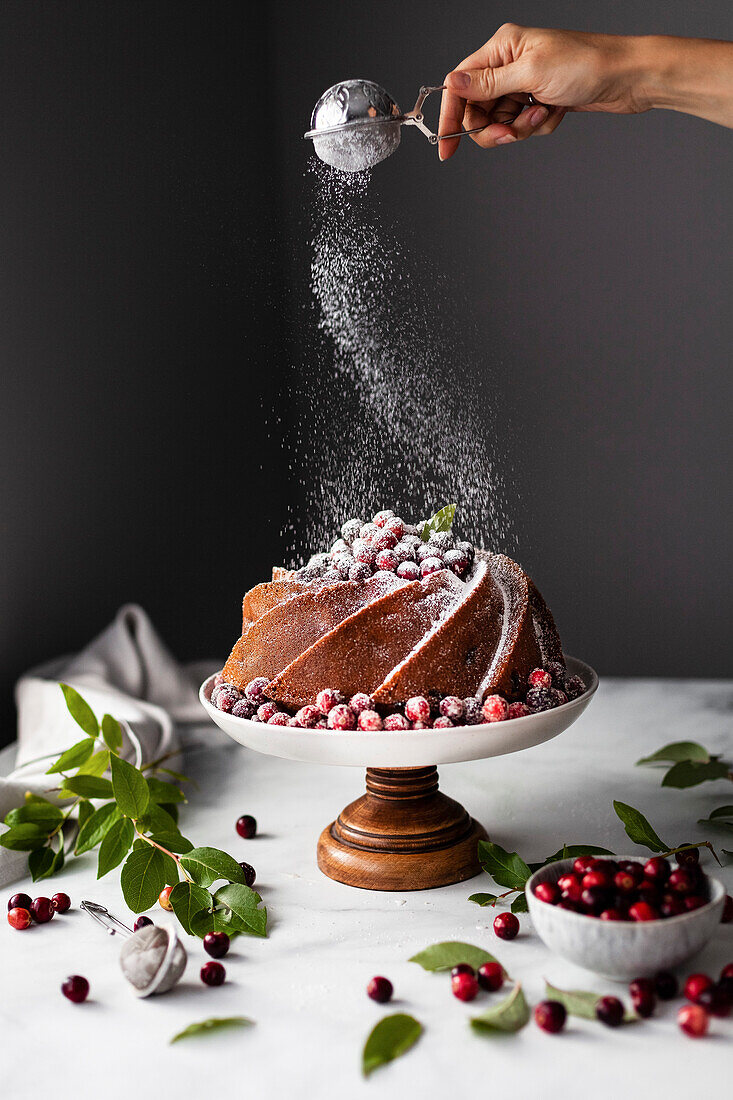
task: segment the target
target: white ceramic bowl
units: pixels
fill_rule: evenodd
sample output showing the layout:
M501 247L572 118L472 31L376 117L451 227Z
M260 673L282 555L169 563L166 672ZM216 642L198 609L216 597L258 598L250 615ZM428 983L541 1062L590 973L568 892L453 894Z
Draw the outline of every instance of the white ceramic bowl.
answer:
M287 759L324 764L369 767L418 767L498 756L525 749L552 739L573 724L586 708L598 686L598 676L590 666L574 658L566 657L569 674L580 676L588 687L583 695L549 711L497 723L441 729L394 731L338 731L267 725L227 714L212 706L210 700L214 677L210 677L202 684L199 694L202 705L215 723L236 741L260 752Z
M555 883L564 874L572 870L573 859L565 859L539 869L527 882L526 893L529 909L536 932L549 948L573 963L610 979L629 980L641 976L650 976L660 970L674 968L700 950L714 935L720 923L726 892L722 883L708 875L710 901L699 909L674 917L646 922L606 921L560 908L537 898L533 889L541 882ZM616 859L639 860L639 855L619 855Z

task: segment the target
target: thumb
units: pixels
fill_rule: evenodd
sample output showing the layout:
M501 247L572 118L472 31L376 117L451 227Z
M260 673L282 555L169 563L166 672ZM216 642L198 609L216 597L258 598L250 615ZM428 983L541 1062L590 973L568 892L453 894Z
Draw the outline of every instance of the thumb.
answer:
M463 99L474 102L480 102L497 99L503 95L525 91L526 75L523 79L523 66L518 62L512 62L504 66L472 70L455 70L447 75L446 82L448 88Z

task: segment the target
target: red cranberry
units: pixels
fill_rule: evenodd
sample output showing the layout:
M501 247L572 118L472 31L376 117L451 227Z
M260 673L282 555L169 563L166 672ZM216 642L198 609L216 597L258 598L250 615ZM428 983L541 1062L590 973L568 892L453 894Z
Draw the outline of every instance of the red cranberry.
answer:
M560 899L561 895L558 886L549 882L542 882L537 884L534 890L535 896L540 900L549 904L556 905Z
M359 534L359 538L368 542L370 542L380 529L376 523L368 522L361 527Z
M89 984L86 978L78 975L68 976L61 986L61 990L64 996L74 1003L81 1003L85 1001L89 992Z
M586 912L592 915L599 915L603 910L607 909L609 900L608 891L599 886L593 886L582 889L580 901Z
M443 569L444 565L441 559L433 555L431 555L423 559L420 566L420 573L423 578Z
M540 668L536 668L530 672L527 680L529 687L550 688L552 685L552 678L550 673L544 669Z
M644 864L644 874L646 879L658 886L664 884L669 876L670 872L670 864L664 857L653 857Z
M256 879L256 871L250 864L244 861L240 861L239 864L244 874L245 882L246 885L251 888L253 886Z
M360 692L353 695L349 700L348 706L354 713L358 715L367 710L373 710L373 703L372 698L366 693Z
M691 911L698 909L707 904L707 899L701 895L691 895L684 898L685 911Z
M595 863L595 858L591 855L585 855L575 858L573 865L573 872L582 878L587 873L590 871Z
M658 997L663 1000L670 1000L677 996L678 990L678 981L676 976L670 971L660 971L655 975L653 980L656 992Z
M411 723L409 727L413 730L419 730L432 728L430 721L426 722L418 720Z
M476 997L479 987L478 981L475 975L462 972L457 974L452 975L451 982L452 991L455 997L465 1002L471 1001Z
M440 700L439 706L440 714L455 721L459 721L463 718L465 709L463 701L459 697L453 696L446 696Z
M379 528L383 528L392 517L394 517L394 511L387 509L385 509L378 512L373 518L374 525Z
M252 719L256 712L256 704L245 697L241 697L235 704L231 711L232 716L239 718Z
M224 966L218 962L212 961L205 964L200 971L200 976L203 983L210 986L218 986L224 983L226 972Z
M552 1034L558 1033L563 1029L567 1017L567 1013L564 1005L558 1001L548 1000L537 1004L534 1010L534 1017L535 1021L540 1028L545 1031Z
M724 966L721 972L720 976L720 980L729 980L733 981L733 963L729 963Z
M436 729L447 728L454 728L455 724L450 718L441 715L441 716L436 717L431 726Z
M40 897L32 900L30 909L31 915L37 923L45 923L51 920L55 911L50 900L45 897Z
M661 890L647 880L643 880L639 885L637 889L637 900L645 902L655 908L660 907L662 897Z
M505 699L501 695L494 694L486 698L483 703L482 712L484 721L488 723L502 721L508 719L508 705Z
M569 911L580 913L583 911L580 901L574 901L568 898L563 897L561 901L558 904L558 908Z
M724 905L721 917L721 923L729 923L733 922L733 897L730 895L726 895L725 898Z
M314 728L316 724L321 716L319 709L315 706L311 705L306 705L298 710L296 716L303 728Z
M459 578L463 578L469 570L471 563L467 556L457 549L448 549L444 555L444 565L448 568Z
M726 989L715 983L712 987L702 990L699 995L696 1003L703 1007L709 1014L722 1018L726 1017L730 1014L731 1008L731 998L729 997Z
M216 691L214 703L219 710L227 713L231 713L241 697L239 692L229 686L222 686Z
M25 930L31 925L32 921L31 913L28 909L21 907L15 907L10 909L7 915L7 920L11 927L17 930Z
M621 860L618 864L619 871L630 874L634 878L635 882L640 883L644 878L644 869L642 864L636 861L625 860Z
M376 550L368 541L360 540L354 544L354 555L356 563L370 567L374 566L376 559Z
M574 874L565 874L559 879L557 884L564 899L576 902L580 901L582 892L582 888L579 878Z
M459 974L467 974L475 976L476 972L474 968L468 964L465 963L461 963L454 966L451 970L451 977L454 977Z
M513 702L508 705L507 719L521 718L528 716L532 713L525 703L521 702Z
M645 978L640 978L631 982L629 986L629 991L633 1006L637 1014L644 1018L651 1016L656 1005L656 997L654 983L651 979Z
M161 891L158 898L158 903L165 911L172 912L173 910L173 905L170 900L170 896L174 887L171 885L166 885Z
M389 572L395 572L399 563L396 555L393 550L382 550L377 555L375 562L377 569Z
M708 975L700 973L696 973L689 976L685 982L684 991L684 995L687 1000L697 1003L700 995L703 991L712 988L714 984L712 979Z
M582 880L582 886L586 889L588 888L599 887L607 890L612 886L612 881L609 875L602 871L598 870L591 870L585 874Z
M617 890L624 894L629 894L636 889L636 882L632 874L627 871L619 870L614 877L614 884Z
M343 704L339 704L331 709L327 719L329 728L336 730L354 730L356 727L356 716L349 706Z
M477 979L480 987L485 990L493 993L502 987L504 980L504 972L502 966L497 962L487 962L480 966L477 973Z
M410 724L404 715L397 713L388 715L383 722L384 729L388 731L405 730L410 728Z
M15 908L22 908L30 911L32 900L30 896L24 893L18 893L11 896L7 904L8 911Z
M618 998L611 996L606 996L599 999L595 1007L596 1016L600 1022L610 1027L617 1027L623 1022L624 1014L624 1008L622 1003Z
M398 540L395 536L389 529L383 528L382 531L371 540L372 548L377 552L377 561L380 553L384 551L392 551L397 544Z
M424 697L418 696L409 699L405 705L405 717L413 722L417 721L428 722L431 713L429 701Z
M686 900L674 895L669 894L665 894L662 900L660 911L662 918L668 918L673 917L681 914L687 911L685 901Z
M676 855L676 860L678 865L688 867L698 865L700 856L699 849L695 847L678 852Z
M693 880L686 870L680 869L671 872L665 885L665 890L682 895L688 895L692 893L693 889Z
M217 959L225 956L229 950L230 944L230 938L225 932L209 932L204 936L203 943L204 950L212 957Z
M584 682L578 675L564 678L563 685L563 689L568 698L572 700L582 695L586 691Z
M532 713L537 713L552 709L557 705L552 689L542 688L530 688L526 697L526 704Z
M412 561L406 561L399 564L396 571L396 575L400 578L407 581L417 581L421 575L420 567Z
M500 938L506 940L513 940L519 932L520 928L519 921L516 915L510 912L505 912L497 915L494 920L493 925L495 934Z
M288 714L281 711L277 711L268 719L267 724L274 726L285 726L289 724L290 719ZM326 724L324 719L324 726Z
M404 522L400 517L392 516L384 523L383 528L390 531L399 541L403 536L405 531L405 526Z
M250 815L242 815L237 819L235 827L238 835L244 839L250 839L255 836L257 829L257 823L255 818Z
M258 704L264 701L263 696L264 690L269 682L267 677L257 677L248 683L244 690L245 695L252 701Z
M565 693L558 689L554 688L550 689L553 697L555 706L560 706L567 703L568 699Z
M388 979L382 976L376 976L370 980L367 986L367 994L373 1000L379 1003L385 1003L389 1001L393 994L393 985Z
M466 725L477 725L482 723L483 719L481 702L476 697L467 697L463 699L464 709L464 720Z
M625 918L621 910L612 908L602 910L599 916L601 920L614 921L624 920Z
M348 579L352 581L366 581L372 574L372 570L370 566L362 562L356 562L350 566L348 573Z
M267 701L259 706L257 710L257 715L260 721L266 723L278 710L277 704L271 701Z
M136 932L142 928L147 927L153 925L153 922L151 918L145 915L141 915L137 917L133 925L133 931Z
M383 728L383 721L381 717L376 711L370 710L364 710L359 715L357 724L359 729L369 731L381 731Z
M658 911L645 901L640 901L629 907L629 916L633 921L644 922L659 919L659 915Z
M709 1018L707 1012L701 1007L697 1005L683 1005L678 1012L678 1023L681 1030L689 1036L695 1038L704 1036L708 1030L709 1022Z

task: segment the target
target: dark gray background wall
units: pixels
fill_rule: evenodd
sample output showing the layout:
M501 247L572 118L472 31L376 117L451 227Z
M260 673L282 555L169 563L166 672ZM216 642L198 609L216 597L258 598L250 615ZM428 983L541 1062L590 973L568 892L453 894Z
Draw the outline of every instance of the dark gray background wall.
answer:
M127 599L142 602L180 657L223 655L236 633L239 597L281 557L287 505L302 494L287 451L295 416L287 396L308 344L307 154L301 138L312 104L327 85L352 74L377 79L406 107L421 83L435 81L505 21L623 32L733 37L729 4L660 0L637 3L514 2L286 3L254 7L237 3L18 2L0 6L0 350L3 378L0 424L4 529L0 590L3 740L12 737L11 684L26 666L82 645ZM455 298L435 300L435 310L461 310L472 325L471 371L490 373L515 511L517 553L553 606L567 646L609 675L730 675L731 265L730 189L733 135L706 122L659 111L642 117L569 116L554 137L485 153L470 145L445 166L416 132L373 175L376 200L403 219L406 243L455 286ZM268 429L264 418L275 404L283 422ZM328 364L312 364L314 385Z

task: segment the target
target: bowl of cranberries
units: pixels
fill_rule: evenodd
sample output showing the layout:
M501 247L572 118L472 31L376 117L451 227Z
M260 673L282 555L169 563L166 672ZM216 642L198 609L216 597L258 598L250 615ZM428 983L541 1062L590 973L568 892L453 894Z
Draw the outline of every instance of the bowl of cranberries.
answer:
M726 896L724 885L701 870L697 848L679 852L677 860L656 856L646 859L635 856L602 857L586 856L558 861L536 870L527 883L526 894L533 925L545 945L574 963L609 978L623 980L675 967L701 949L713 936L721 920Z

